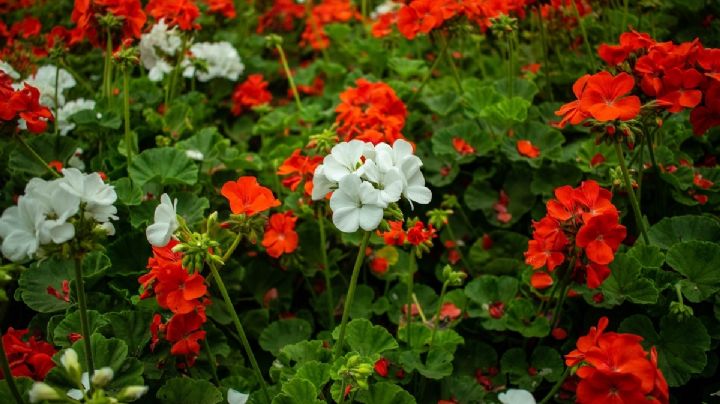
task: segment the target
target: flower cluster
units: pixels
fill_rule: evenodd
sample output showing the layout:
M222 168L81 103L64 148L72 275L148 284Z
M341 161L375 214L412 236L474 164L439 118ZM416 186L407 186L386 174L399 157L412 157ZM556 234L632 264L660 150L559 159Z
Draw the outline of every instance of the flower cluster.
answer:
M170 28L163 18L153 25L149 32L142 34L139 45L140 55L140 60L143 66L149 70L148 77L151 81L161 81L165 74L169 74L172 70L172 66L168 61L169 57L174 57L180 48L182 43L178 29L174 27Z
M330 206L333 211L333 222L338 229L344 232L354 232L360 227L367 231L375 230L383 219L384 209L404 196L408 201L423 204L429 203L432 195L430 189L425 186L425 180L421 171L422 161L414 155L412 145L404 140L396 140L391 147L386 142L375 145L358 140L336 144L314 172L312 198L316 200L323 199L331 190Z
M96 102L92 100L88 100L81 98L68 102L59 109L57 113L56 121L59 127L60 135L65 136L76 127L76 124L70 121L70 117L79 112L89 110L95 110Z
M270 8L258 17L258 22L256 30L259 34L264 32L268 29L275 30L293 31L295 20L302 19L305 14L305 6L296 2L295 0L275 0Z
M169 27L173 27L178 26L181 30L186 31L195 30L201 27L195 21L200 15L200 11L193 0L150 0L146 6L147 13L153 17L157 22L164 19Z
M272 99L272 94L267 90L268 82L265 81L262 74L253 74L248 76L246 80L235 87L232 96L232 106L231 111L234 115L238 116L246 110L251 108L269 103Z
M235 6L233 0L205 0L205 2L208 6L208 13L213 14L218 14L222 15L225 19L234 19L236 16L236 11Z
M118 197L112 185L105 184L98 173L85 174L74 168L67 168L62 170L64 176L51 181L46 181L40 178L32 178L26 186L24 195L19 197L17 205L6 209L0 218L0 236L3 240L1 249L4 256L13 261L21 261L33 257L41 252L41 245L62 244L74 238L79 227L91 225L90 231L97 229L104 234L113 235L115 230L110 220L117 220L117 208L113 205Z
M384 231L378 231L377 234L384 239L386 245L391 246L401 246L407 243L413 246L422 248L424 250L428 250L432 245L432 240L437 237L436 228L431 224L426 225L420 220L409 223L407 231L403 230L403 221L388 220L388 230Z
M266 226L262 243L269 255L274 258L279 258L282 254L292 253L297 248L299 239L295 227L297 218L292 211L281 213L276 213L271 215Z
M304 46L309 46L316 50L320 50L328 48L330 44L329 39L325 33L324 26L333 23L347 22L353 19L360 19L360 15L349 0L323 0L312 8L312 12L307 17L304 30L301 36L301 40L300 44Z
M45 131L47 127L47 121L54 118L49 108L40 104L40 91L36 88L26 83L21 90L14 90L11 77L3 71L0 71L0 121L10 122L14 124L20 120L24 121L27 128L30 132L37 133L41 133Z
M51 108L64 106L65 102L65 97L64 92L74 87L77 83L70 73L64 69L59 69L53 65L43 65L34 74L26 79L25 83L38 89L40 93L40 103ZM57 83L57 104L56 106L55 91L56 81Z
M250 176L244 176L235 181L229 181L224 184L221 190L221 194L229 201L231 212L236 215L240 215L253 216L269 209L280 205L280 201L276 199L270 189L259 184L256 177Z
M199 273L190 274L183 266L183 253L172 251L179 243L171 239L164 247L153 247L153 257L149 258L148 263L149 272L138 279L143 291L140 297L143 299L155 295L158 305L172 313L172 317L165 324L160 313L154 316L151 326L152 339L151 346L153 350L159 342L162 335L166 341L172 343L170 354L184 357L187 365L192 366L200 351L199 341L205 338L205 331L201 329L206 320L205 307L211 302L207 296L207 288L204 277Z
M224 78L232 81L236 81L244 70L244 66L237 51L229 42L224 41L215 43L205 42L195 43L190 48L191 60L185 60L186 67L183 73L184 77L191 78L194 76L201 82L206 82L216 78ZM202 68L196 67L196 64L201 64Z
M76 0L72 12L71 19L76 25L71 34L71 44L79 43L87 39L94 47L104 47L108 39L104 32L112 27L108 25L102 26L101 19L108 15L114 16L121 30L121 35L115 35L112 39L116 44L125 39L138 39L147 18L143 11L140 0Z
M37 340L34 336L30 336L27 340L22 339L28 333L28 329L22 330L16 330L10 327L2 337L11 372L14 377L27 377L37 380L43 380L49 371L56 365L51 358L56 352L55 348L50 344L44 341Z
M338 126L337 132L344 137L344 140L356 139L374 143L386 142L392 143L399 139L403 139L402 131L407 117L407 110L404 104L389 85L381 82L373 83L361 78L356 81L356 87L349 88L340 94L341 102L336 109L336 122Z
M312 195L312 191L313 187L312 178L316 168L322 163L322 157L318 156L303 156L300 149L296 149L278 168L277 175L286 177L282 181L282 185L294 192L303 181L304 192L307 196Z
M599 320L597 327L591 327L588 334L578 339L575 350L565 356L566 366L576 367L576 374L580 379L576 391L577 402L581 404L612 402L637 403L651 402L661 404L669 403L668 385L657 364L657 353L654 347L648 352L641 346L642 337L634 334L605 332L608 325L607 316Z
M528 249L525 253L525 262L535 270L531 278L532 285L540 290L553 284L552 272L569 257L573 279L580 281L584 280L589 288L596 288L611 274L607 264L613 261L615 252L626 235L626 228L619 223L619 214L617 208L611 202L611 194L608 190L601 188L595 181L589 180L581 183L580 187L563 186L555 189L555 198L547 201L547 215L539 221L533 223L533 239L528 242Z

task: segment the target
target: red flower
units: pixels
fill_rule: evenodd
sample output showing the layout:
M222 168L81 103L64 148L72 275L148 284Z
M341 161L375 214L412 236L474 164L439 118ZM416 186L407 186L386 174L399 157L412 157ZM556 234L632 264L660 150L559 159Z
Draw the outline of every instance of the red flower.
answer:
M558 237L534 239L528 242L528 249L524 254L526 263L536 269L546 266L549 271L553 271L556 267L564 262L565 258L563 250L567 243L565 236L560 233Z
M19 330L9 327L2 339L3 343L10 367L11 374L15 377L27 377L37 380L43 380L49 371L55 366L52 357L56 352L55 348L50 344L46 342L37 340L33 335L26 340L22 340L29 330Z
M711 188L714 184L715 183L703 177L702 174L695 172L693 180L693 184L703 189L707 189Z
M413 0L409 4L404 6L399 10L397 23L399 32L408 39L411 40L420 33L428 34L431 30L441 26L444 21L453 17L459 10L458 3L428 0Z
M546 272L536 271L531 276L531 281L530 279L531 284L535 289L542 290L547 288L551 286L554 282L552 276Z
M696 135L701 135L713 127L720 126L720 83L714 81L708 88L704 95L704 103L701 105L693 109L690 115L690 122L693 128L693 133Z
M375 362L374 368L375 372L382 377L387 377L388 375L388 368L390 364L389 360L385 358L381 358Z
M269 103L272 99L272 95L267 89L268 83L264 79L262 74L252 74L242 83L241 83L236 86L232 95L232 103L233 103L231 111L234 115L238 116L246 109Z
M630 54L640 49L646 49L655 43L653 39L646 33L639 33L635 31L632 31L621 34L619 39L620 45L613 45L601 44L598 49L598 53L601 59L610 65L618 65L625 61Z
M626 236L626 228L618 223L618 217L614 214L604 214L590 218L581 229L577 232L576 245L585 249L586 256L596 264L605 265L613 261L614 257L614 253Z
M146 7L146 12L159 21L164 18L166 24L170 27L178 26L182 30L186 31L199 29L201 27L194 21L200 16L200 12L196 4L191 0L150 0Z
M298 235L295 231L295 224L297 219L291 211L283 213L276 213L271 215L266 227L262 243L269 255L274 258L278 258L285 253L291 253L297 248L298 242Z
M452 138L452 144L454 148L460 155L464 156L474 154L477 150L469 144L463 139L458 137Z
M460 317L463 311L451 302L446 302L441 306L439 318L442 320L454 320Z
M491 317L495 319L499 319L503 317L504 315L505 305L502 301L498 301L493 303L488 306L488 312Z
M404 138L401 132L404 126L407 115L407 111L405 105L397 96L393 89L385 83L373 83L361 78L356 81L356 87L349 88L340 94L341 102L335 110L337 114L336 121L338 125L337 133L343 135L345 140L358 139L374 143L385 142L392 144L395 140Z
M282 181L283 186L295 191L301 182L305 182L304 187L304 191L307 196L312 194L313 183L312 182L314 172L318 165L322 163L323 158L320 156L301 156L301 149L296 149L278 168L277 175L282 176L286 176Z
M292 31L294 28L294 20L305 17L305 8L303 4L296 3L295 0L276 0L272 3L272 7L263 14L259 16L256 32L261 34L268 28L275 30L281 29L285 31Z
M126 39L139 39L147 18L142 9L142 3L138 0L75 0L71 20L77 25L72 31L71 44L79 43L87 38L94 47L104 47L107 41L104 29L99 24L98 18L103 15L112 14L122 22L121 35L113 35L114 46Z
M430 224L426 227L422 222L418 221L412 228L408 229L407 234L407 241L411 244L415 246L422 244L432 244L432 239L437 237L434 227Z
M236 17L236 12L234 2L233 0L205 0L209 7L209 13L214 14L219 14L223 16L228 19L232 19Z
M185 314L190 312L202 305L199 299L207 294L207 289L204 278L201 274L197 273L189 275L185 269L174 266L169 266L158 274L156 283L154 289L159 306L168 309L177 314Z
M47 120L53 120L53 116L49 108L42 106L39 102L40 94L38 89L25 83L23 89L14 92L10 97L6 104L0 100L0 108L5 108L0 115L0 119L7 120L12 120L16 116L25 120L27 124L27 129L33 133L42 133L47 129Z
M518 140L516 144L517 151L522 155L531 159L537 158L540 154L540 149L532 144L529 140Z
M577 99L562 106L561 106L559 110L555 112L555 115L563 117L559 123L555 124L561 128L568 124L575 125L579 124L589 117L588 113L580 108L580 100L582 97L587 83L591 76L587 74L578 79L573 85L573 92Z
M370 268L376 275L380 276L386 273L389 267L389 264L386 258L380 257L374 257L370 263Z
M640 108L640 99L636 96L628 96L627 94L631 92L635 83L633 77L624 72L614 76L604 70L590 77L580 99L580 108L586 111L595 119L602 122L615 120L617 119L625 121L635 118L639 114Z
M390 12L379 15L377 19L373 24L371 28L371 34L376 38L382 38L392 33L392 26L397 23L398 16L398 12Z
M403 229L403 221L388 221L388 225L390 226L390 230L383 232L378 231L378 235L380 235L384 240L386 245L390 246L399 245L403 245L405 241L406 235L405 231Z
M306 20L305 29L301 35L300 45L305 46L309 45L314 49L319 50L326 49L330 44L329 39L325 33L324 26L331 23L335 23L346 22L352 19L360 19L360 15L349 0L322 0L319 4L315 5ZM302 14L305 14L304 9Z
M260 185L255 177L249 176L244 176L235 181L229 181L224 184L221 190L221 194L229 200L231 211L235 214L243 214L251 216L269 209L280 205L280 201L275 198L271 190Z
M168 341L172 343L171 350L171 354L179 356L186 356L189 365L192 365L200 350L200 346L199 341L205 338L206 332L200 329L206 320L204 309L199 312L195 311L185 314L177 314L172 317L166 325L165 336Z

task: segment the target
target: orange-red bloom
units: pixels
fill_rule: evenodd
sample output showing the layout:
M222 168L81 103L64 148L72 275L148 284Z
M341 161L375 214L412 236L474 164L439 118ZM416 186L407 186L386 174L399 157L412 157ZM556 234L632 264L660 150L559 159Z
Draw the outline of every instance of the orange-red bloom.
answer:
M458 137L453 137L452 142L453 148L462 156L474 154L477 150L469 144L463 139Z
M262 243L269 255L274 258L279 258L282 254L291 253L298 247L298 235L295 231L295 226L297 219L291 211L283 213L276 213L271 215L266 227Z
M253 107L269 103L272 99L272 94L267 90L268 84L264 79L262 74L252 74L242 83L236 86L232 95L232 107L231 111L235 116L240 115L243 111Z
M373 83L361 78L356 81L356 87L347 88L340 96L341 103L336 109L336 122L339 126L337 130L338 134L343 135L345 140L357 139L374 143L385 142L392 144L395 140L403 138L401 131L404 126L407 115L405 104L399 99L393 89L383 82Z
M9 327L6 333L2 336L2 340L12 376L17 377L27 377L37 380L44 380L48 372L56 365L51 358L56 352L55 348L50 344L44 341L38 340L35 336L31 336L25 340L22 338L28 333L28 329L19 330ZM3 379L5 376L0 373Z
M233 0L205 0L209 7L209 13L214 14L219 14L223 16L228 19L234 19L236 16L236 12L234 2Z
M178 26L182 30L186 31L199 29L201 27L194 22L200 15L199 9L193 0L150 0L146 7L147 13L157 20L164 19L166 24L170 27Z
M121 35L113 35L113 41L116 45L126 39L139 39L147 18L142 9L142 3L138 0L75 0L74 7L71 16L71 21L77 25L72 31L71 44L79 43L87 38L94 47L104 47L107 41L104 30L99 24L98 17L103 15L112 14L122 22Z
M528 158L533 159L539 157L540 153L540 149L534 145L533 145L531 141L527 140L517 140L516 146L518 153Z
M408 39L412 40L420 33L428 34L431 30L439 27L445 21L455 16L460 9L458 3L450 1L414 0L404 6L399 10L397 23L399 32Z
M400 246L404 244L406 238L406 234L403 228L403 221L388 221L388 225L391 226L389 230L385 232L378 231L378 235L380 235L385 241L386 245L391 246L398 245Z
M606 265L613 261L615 252L626 236L626 228L618 223L618 217L614 214L604 214L597 216L591 217L578 232L576 238L576 246L584 248L587 256L592 262L602 265Z
M233 214L244 214L250 216L260 213L269 209L280 205L280 201L276 199L270 189L262 186L258 182L256 177L250 176L244 176L235 181L229 181L224 184L221 190L221 194L229 201L231 210Z
M282 181L283 186L295 191L300 184L304 181L304 191L307 196L312 195L313 184L312 180L314 172L318 165L322 163L323 158L320 156L303 156L300 149L296 149L278 168L277 175L286 177Z
M580 108L586 111L595 119L602 122L615 120L617 119L625 121L635 118L639 114L640 108L640 99L636 96L628 95L632 90L635 84L633 77L624 72L614 76L604 71L591 76L588 80L584 91L580 100Z

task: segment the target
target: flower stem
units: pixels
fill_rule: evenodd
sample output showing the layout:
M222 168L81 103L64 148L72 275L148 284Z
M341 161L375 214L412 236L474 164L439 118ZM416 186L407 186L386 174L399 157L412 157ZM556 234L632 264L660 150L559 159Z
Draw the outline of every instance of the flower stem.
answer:
M302 112L303 108L298 91L294 81L293 76L288 64L285 53L282 46L279 43L275 45L280 57L283 68L287 77L288 82L291 88L296 105L298 109Z
M246 334L236 311L223 281L215 265L212 261L208 260L207 262L213 276L223 298L227 309L231 316L232 320L239 335L243 346L250 361L266 400L268 404L271 402L269 392L268 394L267 385L254 355Z
M615 142L614 144L623 176L625 187L627 193L634 213L636 224L643 237L645 244L649 245L649 239L645 227L642 215L632 185L628 170L625 161L623 152L619 142Z
M552 388L548 394L541 400L539 404L545 404L549 402L553 397L560 389L565 380L569 375L571 367L567 367L561 377Z
M407 293L406 306L406 328L407 326L406 337L408 346L410 346L411 336L411 332L410 327L412 320L412 310L414 282L414 276L416 269L416 260L415 249L413 248L411 252L410 261L408 267Z
M220 385L220 381L218 377L217 371L217 367L214 354L206 338L203 339L203 344L207 354L209 363L210 363L211 372L213 379L218 386Z
M580 15L579 10L575 1L572 1L572 3L576 18L577 18L579 27L580 27L587 53L588 53L588 59L592 62L594 61L594 57L592 49L588 39L588 36L582 19Z
M108 103L111 95L112 71L111 57L112 59L112 35L109 27L106 29L107 41L104 62L103 87L103 92L104 97L108 99Z
M409 100L406 105L409 105L419 96L429 80L432 76L432 72L436 69L443 56L444 55L450 41L444 40L442 46L441 50L436 56L428 72L423 79L418 88L413 94Z
M57 136L59 132L59 120L58 118L60 106L58 101L59 97L59 84L60 64L58 63L56 67L55 75L56 74L54 85L54 101L55 105L54 126L54 135Z
M14 376L12 375L11 370L3 342L3 339L0 335L0 363L4 377L9 389L17 404L24 404L24 401L19 391L15 382Z
M348 320L350 308L352 305L356 288L362 262L365 255L365 250L372 232L365 231L359 247L351 278L347 296L345 302L340 327L338 340L334 350L334 358L337 359L342 351L345 335L346 327Z
M17 135L16 138L20 144L30 156L34 158L38 164L42 165L45 169L51 173L54 177L59 178L60 174L50 167L46 161L19 135Z
M330 275L330 269L327 254L327 243L325 225L325 210L319 206L318 209L318 223L320 235L320 249L323 266L323 274L325 279L328 309L329 325L331 329L334 328L335 317L334 314L334 302L331 278Z
M92 354L91 337L90 333L86 299L83 276L82 265L83 260L82 255L76 255L75 260L75 277L76 291L80 318L82 338L84 346L86 365L90 380L92 380L95 368Z
M130 123L129 93L129 68L124 66L123 71L123 84L124 102L123 100L124 108L123 106L124 114L124 124L125 148L126 154L127 164L128 168L132 162L132 155L134 151L131 132Z
M222 257L222 260L225 264L239 244L242 238L242 233L238 233L236 237L228 249Z
M182 66L181 65L187 51L188 41L188 37L185 33L182 37L182 42L181 46L180 51L177 57L176 63L171 72L169 78L165 96L165 102L166 108L169 103L174 97L175 93L175 89L177 77Z
M436 332L438 328L439 320L443 304L444 299L447 289L449 281L444 281L439 298L438 305L435 316L433 320L433 329L431 335L430 343L428 349L429 351L433 344Z

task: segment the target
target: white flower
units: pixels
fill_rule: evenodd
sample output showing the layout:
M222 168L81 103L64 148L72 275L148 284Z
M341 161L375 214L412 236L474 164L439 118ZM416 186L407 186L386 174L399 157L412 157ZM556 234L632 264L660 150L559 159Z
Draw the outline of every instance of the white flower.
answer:
M313 181L312 200L320 200L322 199L337 186L337 183L331 181L325 176L324 167L321 163L315 170L313 176Z
M97 225L98 227L99 228L103 230L108 236L114 236L115 234L115 229L114 225L110 222L104 222L106 223L101 223Z
M185 151L186 156L192 160L201 161L204 159L204 154L201 152L197 150L193 149L190 149Z
M71 389L67 391L66 395L71 398L77 400L82 400L84 393L88 391L90 388L89 372L83 372L81 378L81 383L83 390L77 389Z
M53 108L56 107L55 96L57 67L53 65L46 65L39 68L33 76L25 80L26 83L38 89L41 95L40 100L40 104ZM77 84L74 78L67 70L60 68L57 83L57 99L58 106L63 106L65 103L64 91L73 87ZM22 87L21 82L16 85Z
M388 0L383 3L377 6L370 15L372 19L377 19L379 16L393 12L397 11L401 8L401 3L392 0Z
M32 256L38 251L40 244L40 235L42 224L45 219L45 212L46 208L43 203L31 198L20 197L16 206L9 207L5 210L0 218L0 236L3 240L1 250L4 256L10 260L15 262L20 261Z
M339 183L339 187L333 194L330 200L330 206L333 211L333 222L338 229L343 232L350 233L357 231L359 227L367 231L375 230L383 218L383 209L387 206L380 201L379 192L372 184L366 181L362 181L359 176L353 174L344 176Z
M4 72L14 80L18 80L21 77L19 73L9 64L5 62L0 60L0 69Z
M89 216L101 223L107 222L111 219L117 220L117 208L113 205L117 198L117 195L113 186L104 183L102 179L98 173L85 174L74 168L66 168L62 170L64 177L58 180L62 188L71 194L79 197L81 202L86 204L85 209L86 216Z
M386 204L397 202L401 197L404 187L405 181L403 176L397 168L393 167L386 171L381 170L373 160L367 159L362 169L363 177L373 183L378 185L379 189L379 196L382 202Z
M498 395L499 401L504 404L535 404L536 402L532 394L526 390L518 389L508 389L508 390Z
M173 234L178 227L177 215L176 211L177 207L177 198L173 202L165 192L161 197L161 202L156 208L154 215L154 223L146 228L146 236L150 244L157 247L163 247L168 244Z
M28 393L29 399L31 403L36 403L42 401L49 401L61 399L57 391L47 384L42 382L35 382L32 387Z
M332 148L331 153L323 159L324 173L328 180L338 183L347 175L351 173L355 173L361 166L361 158L363 154L371 148L371 144L358 140L353 140L346 142L339 143Z
M216 78L224 78L232 81L236 81L244 70L244 66L237 51L229 42L224 41L215 43L203 42L194 44L189 48L193 58L204 61L206 65L206 71L199 71L190 61L186 60L183 65L185 69L183 73L183 77L190 78L196 76L199 81L206 82Z
M123 388L116 397L119 400L123 402L127 402L136 400L148 392L149 388L148 386L142 386L134 385Z
M378 143L372 152L366 153L366 156L376 162L381 172L388 172L394 168L399 170L404 182L403 184L402 195L410 201L410 203L415 202L422 204L426 204L430 202L432 194L429 188L425 187L425 181L421 171L422 163L419 157L413 155L412 145L407 141L400 139L391 146L385 143Z
M179 32L176 27L170 30L164 20L161 20L155 24L149 32L141 35L139 47L140 53L140 60L144 67L149 70L148 76L151 81L161 81L165 74L172 72L172 67L166 60L166 58L174 56L181 46L182 42Z
M74 168L76 168L81 171L85 169L85 164L82 160L81 157L84 151L80 148L76 148L76 150L73 154L69 159L68 162L68 166Z
M103 368L96 370L93 375L92 381L92 385L98 387L103 387L108 384L112 380L114 376L114 372L112 368L108 367L103 367Z
M73 115L81 111L94 109L96 104L94 100L86 100L81 98L76 100L70 101L59 109L56 117L58 125L60 129L60 134L64 136L76 127L75 123L70 122L69 118Z
M227 398L228 404L246 404L249 398L249 394L239 392L231 388L229 388L227 394Z
M80 201L78 197L69 193L65 190L61 188L58 180L46 181L40 178L33 178L27 184L25 190L25 198L31 198L42 203L45 207L44 212L46 218L41 225L40 232L40 244L47 244L51 242L57 244L61 244L73 238L75 234L75 230L74 225L66 221L78 212Z

